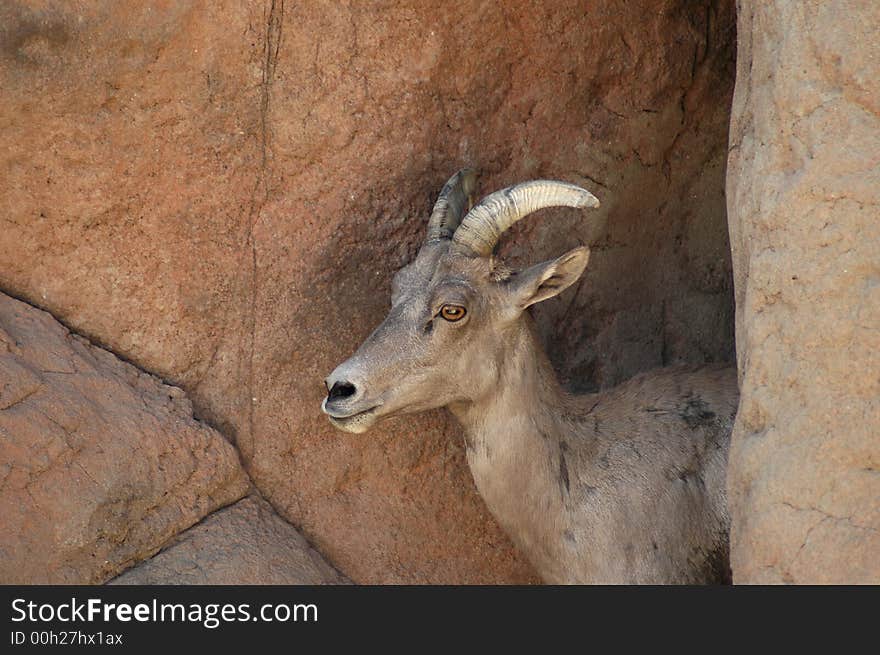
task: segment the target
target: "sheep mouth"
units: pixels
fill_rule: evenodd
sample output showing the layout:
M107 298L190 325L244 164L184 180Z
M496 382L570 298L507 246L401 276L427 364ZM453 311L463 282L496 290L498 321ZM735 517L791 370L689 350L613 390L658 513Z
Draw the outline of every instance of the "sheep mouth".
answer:
M370 408L355 413L344 415L336 415L324 409L331 424L344 431L354 433L360 433L364 432L374 423L379 404Z
M356 418L361 416L366 415L378 409L379 405L377 405L364 410L347 414L339 414L328 411L326 412L329 418L333 420L343 421Z

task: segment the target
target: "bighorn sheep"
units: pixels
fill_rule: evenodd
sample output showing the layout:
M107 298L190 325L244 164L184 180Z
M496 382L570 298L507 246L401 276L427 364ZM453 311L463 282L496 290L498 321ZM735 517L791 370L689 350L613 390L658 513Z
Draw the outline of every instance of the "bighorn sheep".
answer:
M471 209L477 176L463 169L446 183L429 219L426 241L414 261L394 275L390 313L350 359L338 366L325 381L329 392L321 407L338 429L362 433L379 419L446 405L465 427L467 458L477 487L491 512L548 583L694 583L723 581L728 571L728 516L725 491L725 473L729 439L738 399L735 371L728 366L672 367L646 372L615 388L595 394L571 395L562 390L538 340L526 307L559 294L582 276L590 251L581 246L555 259L514 274L491 256L502 233L522 217L547 206L598 207L598 200L583 188L557 181L530 181L493 193Z

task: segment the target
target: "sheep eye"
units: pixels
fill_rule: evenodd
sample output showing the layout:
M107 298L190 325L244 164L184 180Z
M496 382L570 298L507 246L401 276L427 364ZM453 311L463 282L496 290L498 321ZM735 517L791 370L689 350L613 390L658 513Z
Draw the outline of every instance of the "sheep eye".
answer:
M444 304L440 310L440 314L443 319L450 322L455 322L461 320L466 315L467 311L465 308L459 305L451 304Z

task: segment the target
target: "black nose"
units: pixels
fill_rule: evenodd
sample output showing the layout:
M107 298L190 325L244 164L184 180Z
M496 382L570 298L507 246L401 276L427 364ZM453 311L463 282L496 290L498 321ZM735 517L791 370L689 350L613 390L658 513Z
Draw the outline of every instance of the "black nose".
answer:
M333 384L328 393L328 400L335 400L350 397L356 393L356 386L350 383L343 381L338 381Z

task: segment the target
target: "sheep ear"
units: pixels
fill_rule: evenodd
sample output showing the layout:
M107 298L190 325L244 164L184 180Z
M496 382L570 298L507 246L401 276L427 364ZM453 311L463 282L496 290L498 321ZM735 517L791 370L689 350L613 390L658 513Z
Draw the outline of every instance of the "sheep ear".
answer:
M577 281L583 273L588 263L590 252L587 247L578 247L553 260L540 263L529 268L511 279L513 302L521 309L525 309L531 305L557 295Z

